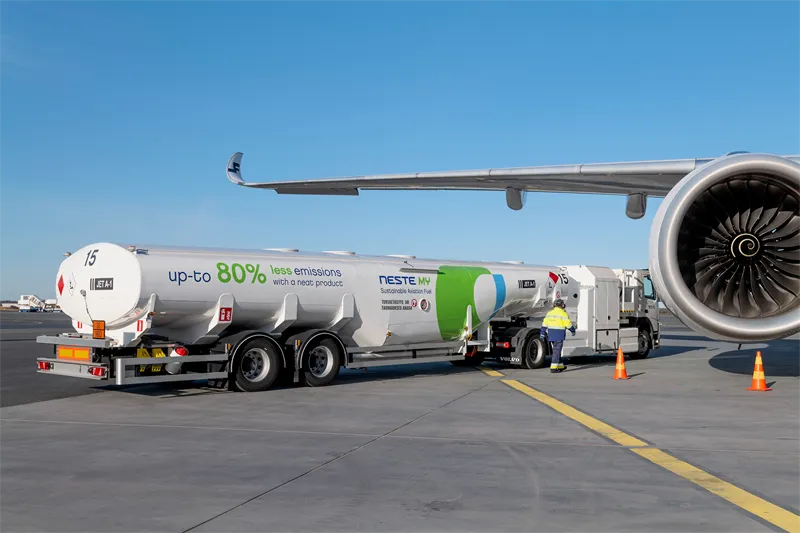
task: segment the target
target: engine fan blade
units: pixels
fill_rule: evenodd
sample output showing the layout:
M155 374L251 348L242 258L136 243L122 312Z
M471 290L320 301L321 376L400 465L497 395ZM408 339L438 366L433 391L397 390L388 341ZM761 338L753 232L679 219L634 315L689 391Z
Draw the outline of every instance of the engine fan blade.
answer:
M767 184L757 180L748 180L748 190L751 197L751 202L755 207L751 211L749 219L745 229L746 232L753 233L755 224L757 224L761 217L764 209L765 201L765 197L767 189Z
M737 282L740 278L744 270L742 265L734 263L732 269L725 272L725 285L721 301L721 311L727 314L733 314L732 311L735 310L737 316L741 316L741 310L737 296L739 288Z
M766 246L764 248L763 254L773 260L778 261L785 265L796 265L800 264L800 253L796 248L793 250L788 250L780 248L776 246L774 248Z
M712 191L713 188L704 192L701 198L696 202L704 208L695 210L697 216L701 216L700 213L713 218L716 224L717 231L725 237L730 238L737 233L732 225L729 214L723 203L720 202Z
M761 314L770 314L778 310L780 307L774 299L769 294L765 287L761 284L760 279L762 276L758 266L754 265L750 270L750 292L756 302L757 308L757 312Z
M767 233L760 239L765 243L772 243L784 240L788 242L796 242L796 238L800 233L800 217L796 216L792 216L785 221L782 225L777 227L769 233Z

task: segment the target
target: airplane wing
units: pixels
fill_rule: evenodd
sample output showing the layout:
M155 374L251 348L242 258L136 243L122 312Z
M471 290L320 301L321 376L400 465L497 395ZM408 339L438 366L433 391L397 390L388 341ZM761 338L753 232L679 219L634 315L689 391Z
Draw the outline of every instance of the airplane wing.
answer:
M685 176L694 170L714 160L714 158L704 158L581 164L432 172L404 173L272 182L245 182L241 175L242 152L236 152L229 160L226 170L228 179L238 185L254 188L275 190L278 194L359 195L359 190L487 190L506 191L507 206L516 210L523 208L527 191L544 192L628 195L626 212L630 218L641 218L644 214L647 196L663 197ZM800 156L793 156L789 159L800 162Z

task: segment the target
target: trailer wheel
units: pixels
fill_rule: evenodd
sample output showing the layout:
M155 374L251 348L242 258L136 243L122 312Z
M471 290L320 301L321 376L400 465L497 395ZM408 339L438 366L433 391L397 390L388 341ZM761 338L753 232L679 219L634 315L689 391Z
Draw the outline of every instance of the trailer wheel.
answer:
M262 338L254 338L241 347L241 356L236 357L234 378L236 386L243 392L259 392L268 390L275 382L281 368L281 357L273 343Z
M628 355L630 359L642 359L646 358L649 354L651 342L650 334L646 329L640 328L638 331L638 348L637 352Z
M538 369L545 366L546 350L543 342L534 331L526 338L523 348L522 346L521 362L521 366L526 369Z
M307 350L304 367L304 376L306 384L313 387L323 386L329 384L338 374L342 360L341 348L335 340L329 337L324 337L315 342Z

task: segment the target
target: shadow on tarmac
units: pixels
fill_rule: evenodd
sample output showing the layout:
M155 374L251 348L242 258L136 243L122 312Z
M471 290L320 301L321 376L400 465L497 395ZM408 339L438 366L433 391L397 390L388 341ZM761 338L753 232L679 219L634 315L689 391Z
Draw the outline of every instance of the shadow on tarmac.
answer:
M365 382L376 382L400 379L412 379L417 377L446 376L464 373L481 372L475 367L459 367L448 362L438 363L422 363L418 365L404 365L369 368L365 370L351 369L340 372L336 379L329 386L345 385L350 383ZM496 368L489 360L487 367Z
M417 365L403 365L372 368L365 370L353 369L343 370L327 388L365 382L379 382L437 376L449 376L464 373L481 371L474 367L457 367L448 362L438 363L421 363ZM778 377L800 377L800 343L796 340L774 341L761 351L767 379ZM120 391L165 399L230 392L227 387L221 389L209 386L204 380L194 382L186 382L133 386L122 388L108 386L108 390ZM724 351L710 358L709 365L718 370L743 375L752 375L756 349L742 347L742 350ZM565 373L600 367L613 367L616 363L616 354L566 357L565 362L568 367ZM643 361L683 354L704 348L693 346L663 346L648 355ZM283 374L271 390L291 389L303 385L292 383L290 374ZM502 371L506 366L487 360L486 367ZM685 337L686 340L708 340L701 337ZM647 372L628 373L631 378ZM549 365L535 371L548 372ZM107 387L96 387L101 390Z
M614 366L616 363L616 354L605 354L603 355L596 355L576 356L566 357L566 364L580 365L581 367L588 366ZM639 360L644 360L662 358L685 353L697 348L682 346L663 346L656 350L651 350L647 357ZM626 363L632 360L628 357L625 358Z
M340 371L335 380L325 387L333 387L366 382L382 382L400 379L406 380L410 379L435 376L451 376L464 373L481 372L475 367L456 367L449 362L391 366L365 369L349 369ZM154 397L171 398L229 392L227 387L219 389L208 386L204 380L193 382L182 382L146 385L133 385L122 388L108 385L107 389ZM564 373L599 367L613 367L616 363L616 354L580 356L569 357L564 359L569 368ZM693 349L685 346L663 346L657 350L652 350L646 359L652 359L680 354ZM284 372L270 390L292 389L303 384L293 384L291 374ZM502 371L510 367L490 360L485 363L485 367ZM549 372L549 363L540 369L529 371L534 372ZM635 374L629 374L629 378L645 373L640 372ZM96 387L101 390L107 387Z
M795 340L772 341L766 348L758 349L761 353L765 376L768 380L773 377L800 377L800 344ZM757 349L742 349L742 350L728 351L712 357L709 361L709 365L718 370L731 373L745 375L753 375Z
M755 347L743 344L739 349L725 350L709 359L709 365L716 370L741 375L752 375L754 371L756 352L761 352L765 375L768 385L770 377L800 377L800 340L795 338L772 341ZM693 341L714 342L704 336L688 334L682 334L666 333L663 338L675 341ZM687 346L670 347L673 353L666 352L666 347L656 351L650 358L666 356L692 350Z
M475 367L458 367L446 362L441 364L429 363L422 363L418 365L408 365L390 366L379 368L371 368L367 371L355 369L342 370L331 384L327 384L326 388L339 386L362 382L379 382L400 379L409 380L417 377L446 376L464 373L470 373L481 372ZM216 394L230 392L227 385L223 388L212 387L204 379L192 382L179 382L158 384L132 385L123 387L111 386L96 387L100 390L111 390L152 397L169 398ZM292 382L292 374L284 371L269 391L290 389L305 386L301 383L297 384Z

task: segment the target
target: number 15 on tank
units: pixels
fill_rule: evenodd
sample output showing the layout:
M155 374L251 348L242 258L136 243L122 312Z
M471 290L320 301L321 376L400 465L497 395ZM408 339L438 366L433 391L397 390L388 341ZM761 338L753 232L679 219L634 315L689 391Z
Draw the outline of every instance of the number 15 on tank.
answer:
M86 258L84 262L84 266L92 266L94 265L97 258L97 254L99 251L99 249L94 249L87 252Z

